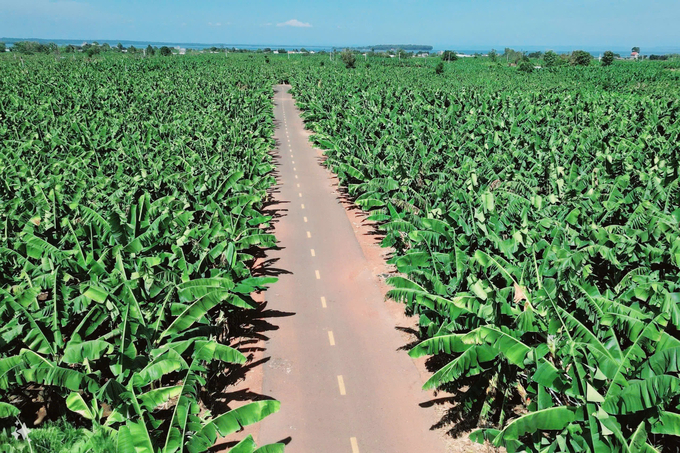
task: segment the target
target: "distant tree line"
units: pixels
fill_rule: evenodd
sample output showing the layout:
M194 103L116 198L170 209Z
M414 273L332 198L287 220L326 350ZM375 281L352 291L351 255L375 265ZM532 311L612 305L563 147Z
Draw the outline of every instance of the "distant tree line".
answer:
M31 41L20 41L14 43L9 51L28 55L35 54L84 53L90 57L108 52L117 53L125 52L131 54L144 53L148 56L152 56L157 53L162 56L171 56L173 52L171 48L166 46L158 47L147 46L145 50L138 49L133 46L126 48L119 42L116 46L112 46L106 43L100 45L98 42L88 43L81 45L71 45L59 46L54 43L42 43ZM0 51L4 52L7 46L2 42L0 45Z
M411 51L425 51L430 52L433 48L433 46L427 45L415 45L411 44L403 45L391 45L375 45L371 46L361 47L352 48L351 50L356 50L361 51L365 50L370 49L374 52L387 51L396 51L400 50Z
M149 45L144 49L138 49L133 46L125 47L120 43L115 46L94 42L81 45L69 45L59 46L55 43L42 43L31 41L21 41L13 43L10 48L4 43L0 42L0 54L9 51L24 54L58 54L83 53L91 57L104 53L113 52L136 54L142 53L148 56L169 56L173 54L173 49L167 46L158 47ZM526 72L532 72L535 68L533 61L546 68L553 68L561 66L588 66L595 60L590 53L582 50L559 54L550 50L545 52L537 51L530 52L518 51L511 48L505 48L502 54L493 49L487 55L490 61L497 63L503 60L510 66L517 66L517 69ZM392 49L390 45L372 47L370 51L361 52L356 48L349 48L344 50L353 54L355 61L357 55L365 55L369 57L376 57L408 59L422 52L410 52L404 48ZM275 50L269 47L255 50L231 48L213 46L203 50L207 52L255 53L266 54L276 52L286 55L289 51L283 48ZM646 59L660 61L680 58L679 54L641 56L639 47L633 47L630 52L637 52L636 59ZM615 60L622 56L611 51L607 51L600 57L600 65L605 66L612 65ZM448 62L456 61L459 57L454 50L446 50L441 53L441 61ZM303 56L312 55L306 48L292 50ZM419 46L412 45L404 47L421 49L430 46ZM317 51L316 55L329 55L327 51ZM439 55L422 51L433 58ZM482 54L476 53L474 58L480 58ZM187 52L198 52L189 48ZM443 68L436 73L443 73ZM386 48L390 50L378 51ZM336 54L335 48L332 53Z

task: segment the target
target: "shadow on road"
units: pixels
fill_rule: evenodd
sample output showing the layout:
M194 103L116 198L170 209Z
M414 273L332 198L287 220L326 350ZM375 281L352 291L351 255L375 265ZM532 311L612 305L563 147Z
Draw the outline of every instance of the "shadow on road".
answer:
M229 340L230 346L237 349L247 357L247 364L230 367L224 372L215 373L206 386L208 390L202 401L210 401L209 409L215 416L251 402L275 399L276 395L261 394L263 367L271 358L266 355L266 343L269 339L268 333L279 329L275 320L284 317L294 316L295 312L286 312L270 308L266 298L266 291L259 291L251 294L251 300L258 306L251 310L243 310L226 320L225 333ZM267 196L260 209L261 214L272 217L269 224L262 232L270 234L275 232L276 224L289 212L286 208L290 201L280 199L280 175L278 169L281 158L279 151L280 140L275 139L275 147L270 153L275 168L269 173L277 182L267 190ZM278 246L270 248L253 247L242 251L254 257L249 266L253 277L276 277L293 273L276 265L280 258L271 256L285 248ZM211 448L210 452L226 452L249 434L257 438L257 424L246 427L243 431L219 440L217 444ZM291 437L278 441L287 445L291 441ZM274 121L275 128L281 128L279 121Z

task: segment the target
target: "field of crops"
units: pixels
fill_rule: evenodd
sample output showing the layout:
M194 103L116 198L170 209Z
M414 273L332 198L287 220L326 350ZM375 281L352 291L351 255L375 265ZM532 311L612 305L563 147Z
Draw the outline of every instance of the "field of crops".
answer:
M509 67L470 62L451 64L440 77L429 67L401 67L391 62L389 66L363 65L352 71L338 65L300 64L288 70L294 93L316 142L327 151L328 164L384 233L383 244L397 250L392 260L401 275L390 279L392 297L407 304L407 310L418 316L423 341L410 352L413 357L433 355L438 366L424 387L444 389L456 395L460 420L477 429L471 438L515 451L588 451L609 452L676 451L680 434L680 96L679 74L656 64L616 64L611 67L567 68L524 75Z
M219 435L229 434L278 410L278 401L258 401L230 411L211 413L216 383L247 361L245 355L229 346L237 321L255 305L250 295L276 279L252 276L250 269L254 247L272 246L275 238L263 231L270 219L259 211L273 181L269 151L273 147L272 79L266 66L249 64L245 57L225 64L224 55L176 59L7 57L0 66L0 363L0 420L13 427L16 414L27 420L53 420L65 414L72 423L97 433L103 445L80 445L81 451L109 451L105 439L115 440L118 452L175 451L200 452L209 449ZM249 436L231 450L245 453L257 450ZM269 452L282 451L282 444L265 448Z
M239 324L256 305L250 295L276 280L252 275L253 253L275 243L262 205L272 184L273 82L289 81L316 143L327 150L328 164L384 233L383 245L395 248L391 297L405 303L408 312L419 317L421 341L409 354L429 357L433 373L424 387L453 393L461 426L475 429L471 438L515 451L675 452L680 431L680 75L670 63L620 63L611 67L561 68L524 74L505 66L474 60L447 64L443 76L434 72L435 59L374 60L350 70L321 56L294 59L214 55L143 59L123 55L103 58L0 57L0 435L0 443L16 419L59 420L92 433L82 451L143 452L206 451L216 440L279 410L277 401L258 401L227 412L211 397L248 359L232 346ZM257 448L249 436L231 452L282 452L282 444Z

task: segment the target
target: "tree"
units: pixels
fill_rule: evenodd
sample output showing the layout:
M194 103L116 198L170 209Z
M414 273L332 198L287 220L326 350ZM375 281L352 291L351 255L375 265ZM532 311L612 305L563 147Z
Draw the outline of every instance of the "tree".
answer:
M443 74L444 70L444 65L442 61L439 61L435 68L435 73L439 75Z
M545 67L553 67L558 65L560 60L560 58L558 54L552 51L548 51L544 54L543 58Z
M634 48L633 46L631 52L638 53L639 55L640 51L640 47L639 46L635 46Z
M570 60L570 64L573 66L589 66L592 58L591 54L585 51L581 50L577 50L572 53Z
M442 53L442 60L445 61L456 61L458 58L455 52L456 51L454 51L447 50Z
M116 47L117 47L118 50L122 52L124 49L125 51L125 49L121 43L119 42Z
M58 47L55 43L51 42L47 44L42 44L37 42L23 41L21 42L17 42L13 44L12 51L21 53L25 54L44 53L51 53L58 52Z
M495 49L491 49L492 50L488 53L488 57L492 60L490 61L495 62L497 61L497 57L498 55L496 50Z
M525 56L519 64L517 70L520 71L524 72L529 73L533 72L534 68L534 66L531 62L529 58Z
M163 56L171 56L172 54L172 49L166 46L162 46L160 49L160 55Z
M505 57L508 63L518 63L522 58L524 56L522 52L515 51L514 49L509 48L505 48L503 57L504 56Z
M153 56L155 52L153 47L149 44L146 49L146 56Z
M128 53L133 54L137 53L137 48L134 46L130 46L128 49Z
M6 52L6 44L4 42L0 42L0 53L2 53Z
M355 67L356 58L355 57L354 53L349 50L350 49L345 49L341 54L341 59L345 65L347 69L351 69Z
M400 59L404 59L409 58L412 54L400 48L400 49L397 50L397 54Z
M543 55L541 51L535 51L537 52L532 52L528 54L528 57L531 58L536 59L540 59L542 56Z
M287 52L287 50L283 48L280 48L278 51L279 54L286 54Z
M603 56L601 60L601 65L604 66L609 66L613 63L614 59L614 53L611 51L606 51Z
M534 66L531 62L527 61L521 61L518 66L517 69L518 71L526 73L532 73L534 70Z
M90 46L86 51L86 55L87 53L88 57L92 57L101 53L101 47L97 45L92 45L94 46Z
M263 52L266 53L271 53L272 49L268 47L267 47L263 49Z
M20 42L15 42L12 48L12 51L24 54L33 54L36 49L37 43L34 43L26 41Z

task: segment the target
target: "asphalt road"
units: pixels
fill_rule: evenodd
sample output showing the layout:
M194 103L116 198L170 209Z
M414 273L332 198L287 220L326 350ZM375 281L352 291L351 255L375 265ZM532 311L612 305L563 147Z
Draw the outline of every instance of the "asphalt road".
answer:
M301 119L286 85L275 86L275 117L278 125L275 136L279 143L277 164L278 180L274 207L281 214L274 226L280 249L268 254L271 266L284 271L266 293L268 308L295 315L278 317L274 320L279 329L270 332L265 350L270 359L264 364L263 393L281 400L281 411L260 422L259 445L286 440L286 452L353 453L398 452L423 453L444 452L444 443L430 427L436 422L433 412L418 405L430 396L421 390L422 380L414 364L403 350L404 340L397 330L384 302L378 286L326 170L320 165L320 152L311 147Z

